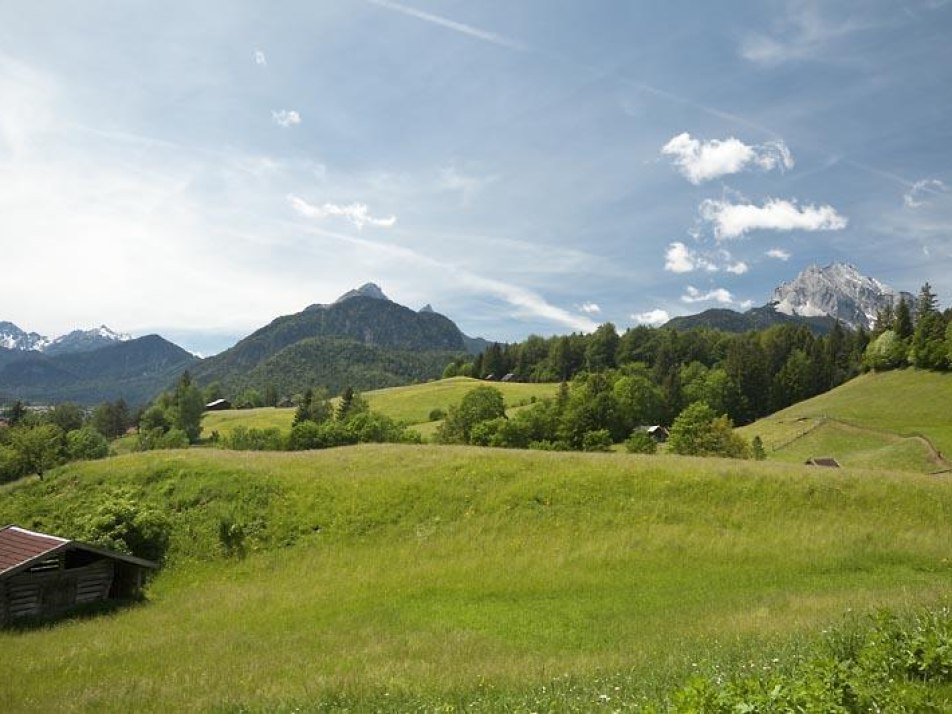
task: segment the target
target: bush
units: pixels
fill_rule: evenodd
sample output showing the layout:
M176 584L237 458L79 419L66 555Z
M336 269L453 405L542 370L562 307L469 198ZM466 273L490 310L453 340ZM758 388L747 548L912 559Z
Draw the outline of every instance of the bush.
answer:
M107 439L94 428L88 426L66 433L66 448L68 457L73 460L90 460L103 458L109 454L109 445Z
M668 443L669 450L674 454L705 456L716 456L734 458L750 458L750 447L744 438L733 431L733 424L727 416L718 416L705 402L697 402L685 408L675 420L671 428Z
M588 452L606 452L611 450L612 440L610 432L606 429L599 429L584 433L582 440L582 450Z
M434 408L429 412L428 419L430 421L439 421L445 418L446 413L443 409L439 408Z
M625 443L625 448L628 453L648 454L655 454L657 451L657 445L653 438L643 429L635 429Z
M280 430L274 427L265 429L251 428L240 425L221 441L226 448L235 450L256 451L271 451L283 450L286 446L286 442Z
M167 518L158 510L137 502L131 492L125 489L119 489L109 494L89 515L79 519L80 540L109 549L156 561L162 561L168 548L171 526Z

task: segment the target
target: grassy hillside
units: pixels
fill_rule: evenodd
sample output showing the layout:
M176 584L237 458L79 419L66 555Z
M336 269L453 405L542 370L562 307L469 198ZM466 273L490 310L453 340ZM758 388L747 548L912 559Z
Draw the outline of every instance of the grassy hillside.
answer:
M465 394L474 388L487 383L472 378L455 377L421 384L369 391L363 394L373 409L400 421L420 426L419 430L427 436L436 429L437 422L429 422L429 415L432 410L438 408L446 411L450 405L459 403ZM263 428L276 427L286 431L290 429L294 414L294 409L261 408L248 410L233 410L207 413L203 419L204 435L217 431L223 436L239 425L249 428ZM529 402L533 398L540 399L556 396L558 384L491 383L503 393L507 406L513 408Z
M740 429L746 437L762 436L769 458L800 463L811 456L834 456L842 465L933 472L951 468L948 459L952 453L952 375L912 370L866 374L824 394L795 405Z
M169 563L151 585L147 604L99 617L0 635L0 711L286 710L301 705L386 710L435 709L438 704L483 711L536 708L591 710L607 697L635 702L718 662L721 667L780 667L797 653L797 636L836 621L845 610L942 601L952 574L952 480L845 470L831 474L788 465L693 459L376 445L307 453L239 453L201 450L139 454L65 467L47 478L0 489L0 520L69 535L77 520L101 495L121 486L168 513L173 526ZM245 526L249 556L225 559L217 537L223 518Z

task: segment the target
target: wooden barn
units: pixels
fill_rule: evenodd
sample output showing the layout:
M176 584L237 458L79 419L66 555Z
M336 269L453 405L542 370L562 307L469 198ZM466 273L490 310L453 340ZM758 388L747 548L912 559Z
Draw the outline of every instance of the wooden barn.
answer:
M134 598L139 592L147 572L158 567L157 563L76 541L31 531L11 525L0 529L0 627L23 616L53 616L62 614L79 605L101 601Z
M230 410L233 408L232 404L228 399L221 398L205 404L204 411L211 411Z
M812 457L805 462L805 465L817 466L831 468L840 468L840 465L836 459L831 457Z

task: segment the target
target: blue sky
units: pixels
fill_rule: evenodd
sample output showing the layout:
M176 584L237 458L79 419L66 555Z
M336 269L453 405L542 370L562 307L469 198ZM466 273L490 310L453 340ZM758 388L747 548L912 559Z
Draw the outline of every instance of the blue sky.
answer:
M937 0L837 2L656 2L361 0L271 3L17 2L0 1L0 261L5 283L0 318L48 335L100 324L135 334L157 331L193 350L211 353L276 317L374 280L396 301L417 308L429 302L471 334L505 341L589 329L609 319L620 328L717 306L738 309L766 302L774 286L815 262L847 261L897 289L914 291L928 279L946 306L952 297L952 2Z

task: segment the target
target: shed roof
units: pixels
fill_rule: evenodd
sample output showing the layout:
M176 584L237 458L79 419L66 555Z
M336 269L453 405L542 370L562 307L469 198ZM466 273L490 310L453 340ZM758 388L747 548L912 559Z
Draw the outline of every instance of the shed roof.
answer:
M0 577L13 574L28 567L32 564L64 550L77 549L88 551L143 567L157 568L158 564L151 561L112 551L77 541L32 531L13 525L0 528Z

